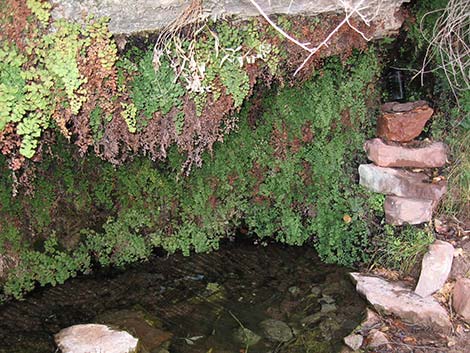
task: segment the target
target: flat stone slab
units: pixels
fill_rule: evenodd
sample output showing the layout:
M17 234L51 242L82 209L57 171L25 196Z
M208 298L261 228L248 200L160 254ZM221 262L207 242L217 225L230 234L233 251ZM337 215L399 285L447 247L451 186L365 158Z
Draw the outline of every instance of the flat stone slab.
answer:
M468 323L470 323L470 279L466 278L459 278L456 282L453 291L453 307L456 312Z
M443 142L434 142L425 147L413 148L400 145L392 145L386 144L381 138L375 138L365 142L364 149L367 154L369 160L373 161L376 165L384 167L403 167L426 168L434 168L444 166L447 160L447 154L448 148Z
M424 101L418 101L414 102L404 103L393 102L385 103L382 107L382 113L379 117L377 123L377 135L387 141L404 142L410 141L420 135L427 121L429 120L433 113L433 109Z
M114 330L105 325L95 324L82 324L72 326L64 329L54 336L54 340L62 353L90 353L95 352L118 353L133 353L137 348L138 340L127 332Z
M409 289L400 284L389 282L381 278L359 273L349 273L356 285L356 290L367 299L368 302L378 311L387 314L392 314L409 323L447 333L451 331L451 324L446 310L432 297L422 298Z
M424 223L431 221L434 207L436 203L436 201L420 199L406 198L395 196L386 196L384 204L384 208L386 221L388 224L397 225L410 224L414 225Z
M423 173L413 173L405 170L390 168L380 167L373 164L363 164L359 166L360 184L375 192L389 195L393 195L407 198L424 199L438 201L446 191L446 182L443 180L438 183L428 183L428 177Z
M415 290L415 293L423 297L428 296L441 289L445 283L451 271L454 253L454 247L449 243L441 240L437 240L432 244L430 245L428 251L423 258L421 272L417 286Z

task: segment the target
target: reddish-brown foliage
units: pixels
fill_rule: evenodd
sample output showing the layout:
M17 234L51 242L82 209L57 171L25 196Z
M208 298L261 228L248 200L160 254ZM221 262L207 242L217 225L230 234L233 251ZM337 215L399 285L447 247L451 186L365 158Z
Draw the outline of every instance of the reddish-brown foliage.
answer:
M83 105L79 114L73 117L73 131L76 135L76 139L75 143L79 148L80 153L84 154L87 150L89 146L93 144L93 138L90 127L89 119L90 115L94 109L100 108L104 116L113 116L119 104L119 96L117 86L117 71L115 66L104 67L102 53L106 53L110 43L106 38L97 36L92 39L90 46L87 48L85 56L78 57L78 61L80 72L87 80L83 86L87 93L87 99Z
M0 13L0 42L7 41L12 42L21 50L25 49L26 41L35 35L34 30L37 26L37 22L27 19L31 16L31 12L26 4L26 0L5 0L1 2Z

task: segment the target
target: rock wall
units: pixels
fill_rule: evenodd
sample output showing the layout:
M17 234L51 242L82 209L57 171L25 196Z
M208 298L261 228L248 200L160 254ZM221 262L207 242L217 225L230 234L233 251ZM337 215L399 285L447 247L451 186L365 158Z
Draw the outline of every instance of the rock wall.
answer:
M79 20L86 14L93 14L97 16L110 18L110 31L116 34L129 34L146 31L155 31L167 25L178 16L191 1L185 0L51 0L55 7L54 12L54 17L63 17L68 19ZM313 16L324 13L343 12L344 8L338 0L318 0L314 1L306 0L257 0L257 2L268 15L275 14L283 14ZM361 2L362 13L374 18L374 22L377 26L374 37L379 38L394 32L401 26L402 20L397 11L403 3L410 0L344 0L354 4ZM208 0L203 2L204 13L205 17L219 18L225 16L235 16L242 19L259 15L258 11L249 0Z

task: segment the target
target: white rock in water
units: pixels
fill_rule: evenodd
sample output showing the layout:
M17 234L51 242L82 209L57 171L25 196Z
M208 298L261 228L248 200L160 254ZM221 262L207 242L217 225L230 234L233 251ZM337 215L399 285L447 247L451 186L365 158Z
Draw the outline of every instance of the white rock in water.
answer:
M135 352L139 340L125 331L120 331L114 330L105 325L95 324L81 324L69 327L62 330L57 334L54 337L56 343L62 353L131 353Z

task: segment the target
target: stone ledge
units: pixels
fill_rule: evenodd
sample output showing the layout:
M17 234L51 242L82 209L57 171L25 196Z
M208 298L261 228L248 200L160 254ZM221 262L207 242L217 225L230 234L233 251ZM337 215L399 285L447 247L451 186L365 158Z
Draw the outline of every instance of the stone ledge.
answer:
M58 18L65 18L69 20L81 21L84 13L94 14L98 17L107 17L111 19L109 28L113 34L132 34L140 32L157 31L168 25L180 15L191 1L185 0L123 0L119 1L113 0L51 0L54 5L53 17ZM339 2L328 0L297 0L292 2L281 0L257 0L257 2L268 15L279 14L313 16L325 13L333 13L344 12ZM203 2L204 16L208 18L220 18L224 16L233 16L243 19L260 15L256 8L248 1L234 0L207 0ZM402 16L395 15L399 10L401 5L410 0L381 0L377 16L374 22L375 28L374 38L381 38L398 31L403 21ZM371 3L369 14L373 15L375 10L373 0L365 0L364 7Z

